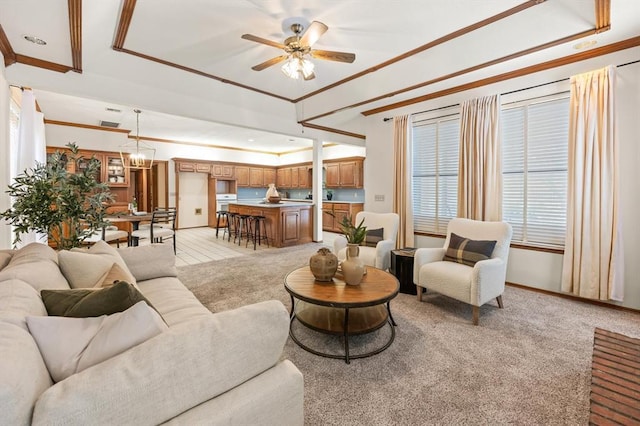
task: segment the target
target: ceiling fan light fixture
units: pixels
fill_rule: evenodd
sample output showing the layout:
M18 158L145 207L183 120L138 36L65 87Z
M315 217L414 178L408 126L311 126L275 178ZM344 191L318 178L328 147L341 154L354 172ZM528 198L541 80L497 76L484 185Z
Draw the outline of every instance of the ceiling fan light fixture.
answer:
M282 72L288 77L294 79L299 79L301 74L304 79L308 79L313 74L314 68L314 64L307 59L293 55L291 55L286 61L281 68Z

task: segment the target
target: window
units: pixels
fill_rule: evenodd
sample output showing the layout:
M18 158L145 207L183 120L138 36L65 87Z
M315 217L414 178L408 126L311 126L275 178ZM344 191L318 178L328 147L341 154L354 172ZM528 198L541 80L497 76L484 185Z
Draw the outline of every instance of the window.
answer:
M525 244L560 247L564 246L566 226L569 99L565 97L545 101L533 100L503 108L501 119L503 152L503 219L511 224L513 228L512 241Z
M439 234L445 234L449 220L457 216L457 193L459 138L459 118L457 114L453 117L413 122L413 160L412 167L413 171L412 186L414 225L414 231Z

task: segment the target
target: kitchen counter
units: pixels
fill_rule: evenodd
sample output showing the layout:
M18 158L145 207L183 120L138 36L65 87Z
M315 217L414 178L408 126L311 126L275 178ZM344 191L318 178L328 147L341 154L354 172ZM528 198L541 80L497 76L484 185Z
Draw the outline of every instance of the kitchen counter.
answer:
M298 200L283 200L278 203L270 203L262 201L254 200L238 200L229 202L230 205L234 204L239 205L254 207L269 208L294 207L303 205L304 206L313 206L314 204L311 199L306 201Z
M229 202L229 212L250 215L260 215L265 217L265 224L269 240L269 244L276 247L284 247L303 244L313 241L313 202L282 201L276 204L270 203L266 203L260 200L239 200L235 202Z

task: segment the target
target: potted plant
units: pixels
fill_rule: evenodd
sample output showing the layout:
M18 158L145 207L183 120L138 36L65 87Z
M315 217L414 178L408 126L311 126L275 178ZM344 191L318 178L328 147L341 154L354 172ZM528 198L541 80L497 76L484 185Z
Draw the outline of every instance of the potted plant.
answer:
M341 231L347 240L347 243L350 244L360 245L364 240L366 236L367 229L364 225L364 219L356 226L353 225L351 216L344 215L339 224ZM329 213L334 217L336 216L333 213Z
M0 217L4 219L14 227L14 244L19 243L21 234L33 231L45 234L54 242L57 249L69 249L78 246L96 230L108 225L104 219L108 202L112 201L113 197L106 184L98 182L97 177L101 168L100 160L94 157L87 159L81 156L75 143L67 144L70 155L57 151L49 157L46 164L39 163L32 169L27 169L15 179L6 192L13 200L12 208L0 213ZM74 174L67 170L67 161L83 162L83 168L77 168Z
M343 275L346 283L350 285L359 285L366 271L364 263L359 257L359 246L366 238L367 229L364 225L364 219L355 227L350 216L344 215L340 221L339 226L347 242L346 260L342 262L341 266ZM329 213L334 217L334 213Z
M333 191L329 189L330 190L327 190L326 194L327 200L332 200L333 195Z

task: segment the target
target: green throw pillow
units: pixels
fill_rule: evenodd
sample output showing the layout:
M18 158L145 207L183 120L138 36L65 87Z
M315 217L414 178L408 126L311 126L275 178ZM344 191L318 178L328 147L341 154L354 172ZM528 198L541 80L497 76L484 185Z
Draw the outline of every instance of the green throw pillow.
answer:
M383 241L383 237L384 229L382 228L375 229L369 229L367 230L365 239L362 245L370 247L376 247L379 241Z
M477 241L462 237L454 233L451 233L449 244L445 252L444 260L464 264L470 266L474 266L476 262L490 258L497 242L495 241L491 241L479 240Z
M122 312L134 305L138 302L143 301L153 308L151 304L133 285L124 281L120 281L109 287L98 289L45 290L41 290L41 296L49 316L80 317L94 317Z

